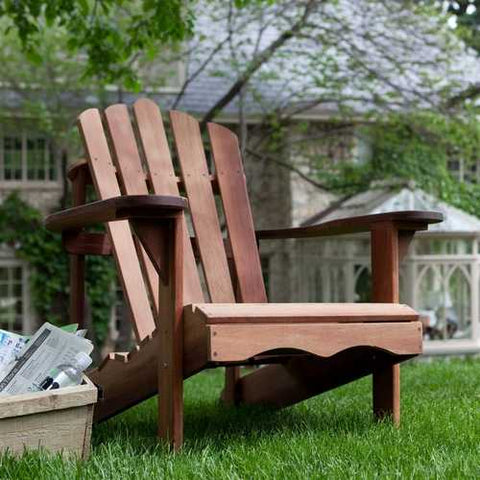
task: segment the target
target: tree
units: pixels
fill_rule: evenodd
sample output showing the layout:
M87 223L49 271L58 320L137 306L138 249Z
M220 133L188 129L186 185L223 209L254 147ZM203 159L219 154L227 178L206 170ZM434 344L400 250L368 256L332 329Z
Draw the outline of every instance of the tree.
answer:
M40 42L47 32L53 28L61 28L65 33L65 46L70 53L83 52L86 56L84 76L100 78L105 82L115 83L121 80L130 88L137 86L137 78L134 72L134 63L140 56L147 55L157 49L159 45L183 40L190 31L192 24L192 5L191 1L176 0L160 1L142 0L134 3L124 0L63 0L59 1L39 0L5 0L0 5L0 17L10 20L8 28L14 30L21 42L23 50L28 53L32 60L42 61L42 53L39 48Z
M437 111L442 115L449 115L448 100L470 86L478 71L475 59L446 24L446 15L436 9L413 3L361 0L356 2L338 1L292 1L284 0L266 7L252 3L238 10L233 2L208 2L196 19L193 39L188 43L189 67L186 80L173 104L175 108L188 108L188 102L183 100L200 85L209 83L211 90L204 93L210 102L208 110L202 117L202 124L216 117L238 115L244 150L259 160L273 161L296 171L317 186L329 187L311 175L306 175L298 165L281 158L272 146L272 139L284 144L289 139L283 130L299 119L312 114L325 117L338 126L331 130L338 136L344 124L348 128L363 121L379 120L390 113L424 110ZM325 131L306 136L303 142L304 152L309 150L308 142L326 139ZM256 120L245 128L246 112ZM248 129L251 141L245 142Z
M459 37L471 48L475 51L478 57L480 54L480 2L477 0L465 0L453 1L449 0L447 3L447 10L456 20L454 23L454 28ZM448 102L448 107L455 107L467 101L475 100L480 94L480 82L477 81L452 97Z

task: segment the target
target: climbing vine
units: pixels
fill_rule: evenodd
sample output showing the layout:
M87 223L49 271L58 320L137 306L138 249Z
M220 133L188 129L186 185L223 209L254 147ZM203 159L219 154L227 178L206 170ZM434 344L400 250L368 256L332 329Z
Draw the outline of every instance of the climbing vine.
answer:
M428 112L413 114L393 114L379 122L362 128L360 133L368 138L372 148L370 160L359 164L346 162L333 172L321 172L322 179L334 191L341 194L352 194L366 190L376 181L401 180L414 181L416 185L443 200L475 215L480 216L480 184L460 181L450 171L448 162L462 162L465 170L470 169L477 162L480 151L480 125L473 114L457 118Z
M49 231L43 226L43 214L23 200L17 192L12 192L0 206L0 244L4 244L14 249L17 258L24 260L30 264L30 286L32 305L40 321L56 324L64 324L68 322L69 268L68 256L63 248L60 234ZM92 257L87 257L87 294L91 308L93 322L95 329L95 338L100 344L105 339L114 298L112 287L115 277L114 266L108 257Z

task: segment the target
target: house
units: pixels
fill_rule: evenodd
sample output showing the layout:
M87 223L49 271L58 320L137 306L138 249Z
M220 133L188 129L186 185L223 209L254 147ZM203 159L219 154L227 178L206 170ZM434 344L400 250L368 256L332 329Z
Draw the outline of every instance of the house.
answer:
M445 218L443 222L430 226L429 231L417 233L400 268L400 301L412 306L420 313L424 328L425 350L426 354L472 353L480 351L480 301L479 292L480 268L480 219L437 199L410 183L392 183L373 184L370 189L338 202L305 221L302 225L312 225L341 218L404 210L428 210L441 212ZM309 302L360 302L369 300L371 280L369 235L357 234L331 239L297 241L293 249L297 273L292 287L298 300Z
M334 164L338 161L365 162L369 155L369 141L359 133L358 123L371 108L384 108L371 102L377 97L394 98L398 108L427 107L425 97L438 98L448 79L460 90L472 81L479 69L473 56L463 50L455 58L456 68L447 70L440 37L432 37L424 18L406 17L402 10L388 9L380 2L372 15L372 1L350 2L342 1L314 13L319 29L329 21L329 36L321 41L316 30L309 30L309 36L286 44L280 55L273 57L258 70L238 96L222 109L216 120L238 130L248 141L248 145L256 144L254 155L247 150L245 165L256 228L269 228L297 225L327 207L336 197L324 190L315 181L318 167L312 164L311 157L321 156ZM144 91L165 110L173 107L201 117L226 93L238 74L238 64L247 63L252 54L268 47L295 18L291 10L284 11L281 4L266 8L260 15L254 7L246 9L232 20L226 5L207 2L199 11L195 36L189 44L189 55L164 67L148 71L150 80L168 70L168 83ZM45 213L57 208L66 195L65 166L83 154L78 143L59 148L55 140L43 133L42 126L29 107L33 101L46 95L42 86L15 88L0 79L0 200L16 189L24 199ZM28 286L29 266L15 257L14 251L5 246L0 251L0 327L30 332L37 326ZM298 249L294 242L282 241L262 244L261 254L270 300L275 301L295 301L299 293L294 280ZM61 91L56 98L65 110L61 115L73 119L82 109L119 102L131 103L139 96L114 86L99 91L81 89ZM271 125L266 121L273 111L279 113L285 126L281 139L272 146ZM341 78L341 83L330 84L326 76L318 77L331 63ZM326 141L305 141L333 131ZM423 83L426 68L437 81ZM394 63L404 63L405 75L399 75ZM121 316L120 295L112 318ZM357 67L368 51L368 66ZM407 25L408 31L395 30L394 25ZM376 32L376 39L368 37L367 32ZM355 67L350 56L352 50L355 54ZM56 116L51 101L47 106ZM113 320L112 333L118 330ZM359 68L352 76L350 68ZM233 49L238 57L232 60ZM396 54L393 58L386 47ZM350 112L345 118L344 108Z

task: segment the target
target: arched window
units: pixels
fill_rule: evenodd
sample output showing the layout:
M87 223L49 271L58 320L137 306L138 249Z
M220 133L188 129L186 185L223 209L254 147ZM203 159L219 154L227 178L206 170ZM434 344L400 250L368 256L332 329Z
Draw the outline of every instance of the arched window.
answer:
M450 329L450 338L467 338L471 336L471 299L470 276L468 271L462 266L458 266L450 272L448 283L448 296L446 299L446 316L448 320L448 324Z
M421 266L417 279L417 297L418 301L417 308L422 318L426 338L433 340L467 338L471 336L471 299L470 276L467 266L446 264Z

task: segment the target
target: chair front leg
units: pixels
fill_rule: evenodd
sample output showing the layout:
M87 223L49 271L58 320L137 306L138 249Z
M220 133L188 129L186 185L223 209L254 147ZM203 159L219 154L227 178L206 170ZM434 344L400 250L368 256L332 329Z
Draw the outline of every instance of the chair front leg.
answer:
M162 225L146 220L132 222L135 231L160 276L159 306L159 318L157 319L159 343L158 368L158 402L159 414L158 433L160 438L167 442L172 449L179 450L183 442L183 265L183 214L174 217Z
M394 223L377 224L371 232L372 285L373 289L372 296L374 302L399 303L399 265L401 258L406 254L409 244L413 237L414 231L399 231ZM398 426L400 422L400 364L378 364L373 373L373 411L376 418L381 419L388 417L392 419L393 423Z

